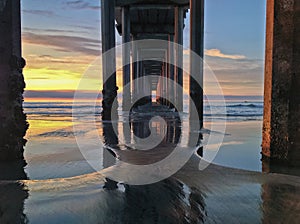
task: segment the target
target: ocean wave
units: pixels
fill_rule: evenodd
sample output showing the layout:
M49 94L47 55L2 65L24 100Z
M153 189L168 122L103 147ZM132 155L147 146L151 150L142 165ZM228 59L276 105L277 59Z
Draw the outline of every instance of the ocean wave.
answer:
M230 104L232 105L228 105L225 107L233 108L237 108L241 107L246 108L244 107L251 108L263 108L263 105L259 104Z
M204 116L211 117L260 117L264 115L259 113L260 114L232 114L228 113L226 114L204 114Z
M76 106L68 105L24 105L24 109L70 109L77 108L75 109L86 108L100 108L102 107L98 106L95 107L91 105L80 105Z
M70 119L78 118L88 120L92 120L96 117L100 117L102 108L98 103L95 108L88 103L81 103L73 105L74 104L66 102L60 103L43 103L39 102L37 103L25 103L24 106L25 112L29 117L31 119L49 119L57 117L64 117ZM210 119L223 120L261 120L263 115L263 106L262 102L251 102L242 101L238 102L227 102L227 106L221 105L217 102L210 105L205 105L204 109L204 113L205 119L212 120ZM179 113L184 116L188 116L188 108L185 108L186 113ZM121 109L118 111L121 116L124 115ZM152 110L151 112L147 110L149 115L152 115Z
M57 112L26 112L27 115L46 116L54 116L52 117L59 116L63 116L68 117L77 116L75 117L88 115L91 116L96 116L101 115L101 112L95 112L97 113L89 112L83 112L75 113ZM220 114L216 114L206 113L208 114L204 114L204 116L209 117L261 117L264 115L261 113L253 113L255 114L247 113L243 114L239 113L234 113Z
M94 111L86 112L86 111L71 113L73 112L56 111L39 112L31 111L26 111L24 112L28 115L38 115L61 116L61 115L66 116L72 116L89 115L101 115L101 114L100 110L99 112L92 112Z

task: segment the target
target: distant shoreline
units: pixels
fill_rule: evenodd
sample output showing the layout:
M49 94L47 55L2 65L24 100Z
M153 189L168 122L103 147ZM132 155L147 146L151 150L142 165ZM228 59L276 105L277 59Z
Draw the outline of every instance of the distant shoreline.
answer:
M75 91L71 90L46 91L45 91L26 90L24 94L25 101L39 101L37 100L46 101L48 100L53 101L53 100L68 101L73 100ZM211 100L239 100L252 101L254 100L259 101L263 101L263 96L261 95L227 95L223 96L215 95L209 95L203 100L207 100L208 97L210 101ZM80 91L79 98L77 95L76 99L87 100L88 100L94 99L94 97L97 92L96 91L92 91L86 90L88 91ZM188 95L184 93L184 99L188 99ZM119 94L118 97L121 98L123 94ZM101 95L98 96L99 100L101 100ZM98 92L101 93L101 91Z

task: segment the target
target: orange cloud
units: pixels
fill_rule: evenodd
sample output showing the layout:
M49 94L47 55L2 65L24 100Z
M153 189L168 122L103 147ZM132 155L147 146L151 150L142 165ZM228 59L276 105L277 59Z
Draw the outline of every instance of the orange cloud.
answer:
M208 49L210 50L205 50L205 55L207 56L216 57L230 59L244 59L247 58L243 55L234 55L226 54L222 53L219 49Z

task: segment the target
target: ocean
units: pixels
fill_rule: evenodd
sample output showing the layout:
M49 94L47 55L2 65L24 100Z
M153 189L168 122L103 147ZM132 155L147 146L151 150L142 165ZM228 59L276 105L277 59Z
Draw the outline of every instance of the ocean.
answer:
M261 172L260 150L262 115L262 102L256 99L226 99L226 108L217 100L205 105L204 129L200 132L193 129L188 124L187 104L184 112L179 114L181 118L165 111L156 111L155 116L150 109L142 116L122 112L119 107L119 120L110 122L102 122L100 118L101 107L99 101L95 109L90 102L84 101L74 104L69 100L43 100L25 101L24 106L30 126L26 136L28 141L25 148L25 156L26 166L2 166L1 171L12 172L16 175L22 174L22 178L16 176L16 181L0 181L0 210L5 212L0 214L0 223L113 223L117 224L130 223L155 223L164 224L183 223L257 223L285 221L290 224L294 220L299 220L299 177L276 174L265 174ZM154 143L154 150L148 150L149 143ZM158 163L172 158L170 163ZM138 181L152 181L146 185ZM216 150L217 143L221 140L220 148ZM226 127L217 131L226 121ZM193 139L198 141L195 146L191 143ZM161 164L151 169L151 164ZM212 163L204 162L213 157ZM129 133L125 124L129 124ZM155 137L149 141L148 136ZM174 152L179 153L174 158Z
M30 124L26 138L29 140L25 148L25 157L28 163L26 170L31 179L40 179L69 177L88 173L94 170L85 160L87 156L77 156L82 159L78 159L75 155L83 153L80 150L80 143L74 135L74 132L80 132L79 140L92 142L100 136L101 142L105 146L105 139L103 125L101 118L101 101L97 101L95 107L93 102L81 100L75 103L71 100L65 100L49 99L47 100L37 100L25 101L24 105L24 109ZM204 145L202 156L212 162L218 164L230 167L249 170L261 171L260 153L261 129L263 110L263 103L259 97L231 97L227 96L225 102L215 99L210 101L204 100L204 128L202 132ZM118 109L119 117L117 131L118 138L116 143L113 147L122 149L132 147L138 147L143 151L143 146L139 147L138 143L134 137L135 134L139 135L136 130L145 130L145 125L148 125L149 119L148 118L138 123L139 127L131 130L129 140L127 135L124 131L124 127L129 119L129 115L123 112L122 113L121 102ZM185 96L184 107L184 112L180 114L182 121L181 120L180 131L181 139L177 141L185 148L188 144L189 138L188 109L188 100ZM95 126L95 122L98 135L95 135ZM102 169L104 166L97 166L97 169ZM158 129L157 125L154 121L154 126ZM79 127L76 131L73 127ZM157 135L162 135L162 131ZM99 160L104 159L99 156ZM159 127L163 129L166 127Z
M263 112L263 100L254 99L251 97L246 96L242 96L238 98L227 97L228 99L225 98L225 102L217 100L209 101L204 101L204 120L218 119L222 120L237 121L258 120L262 120ZM94 107L93 103L89 101L76 102L75 106L72 100L68 100L64 101L59 100L51 99L51 101L43 102L35 101L25 101L24 106L25 113L27 114L29 119L43 117L59 117L72 118L72 111L73 107L75 108L77 113L84 115L90 116L99 115L102 109L100 100ZM188 114L188 101L189 100L185 99L184 104L184 112ZM121 107L119 107L119 113L121 113Z

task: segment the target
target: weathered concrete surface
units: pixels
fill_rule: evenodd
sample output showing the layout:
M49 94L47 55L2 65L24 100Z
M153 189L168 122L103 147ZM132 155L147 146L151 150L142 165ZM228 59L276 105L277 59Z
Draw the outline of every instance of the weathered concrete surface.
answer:
M101 0L101 17L102 51L103 55L102 56L102 61L103 83L103 88L102 95L103 93L102 109L103 107L102 116L102 120L110 120L117 115L117 109L118 105L114 104L114 101L117 95L118 88L116 84L116 61L115 40L115 1L113 0L107 1L109 0Z
M130 32L130 11L129 7L126 7L122 8L122 43L124 44L122 48L122 53L123 73L123 101L122 105L124 111L128 111L130 109L131 101L131 94L130 77L131 73L130 68L130 44L125 44L130 42L131 37Z
M0 61L0 161L16 160L23 159L23 147L27 141L23 138L29 125L26 121L26 116L23 112L22 104L23 100L23 96L22 96L25 86L24 79L22 73L22 69L25 65L25 61L21 56L21 34L20 11L20 0L12 0L10 1L1 1L0 4Z
M268 0L267 5L267 22L265 72L265 98L264 117L263 132L262 153L263 157L270 158L270 162L280 161L292 165L300 165L300 96L299 92L300 84L300 16L300 0Z
M191 0L190 3L190 47L191 51L196 53L190 55L190 100L191 98L189 113L190 119L193 120L198 119L200 122L200 127L203 128L203 62L199 59L203 59L204 53L204 0Z

